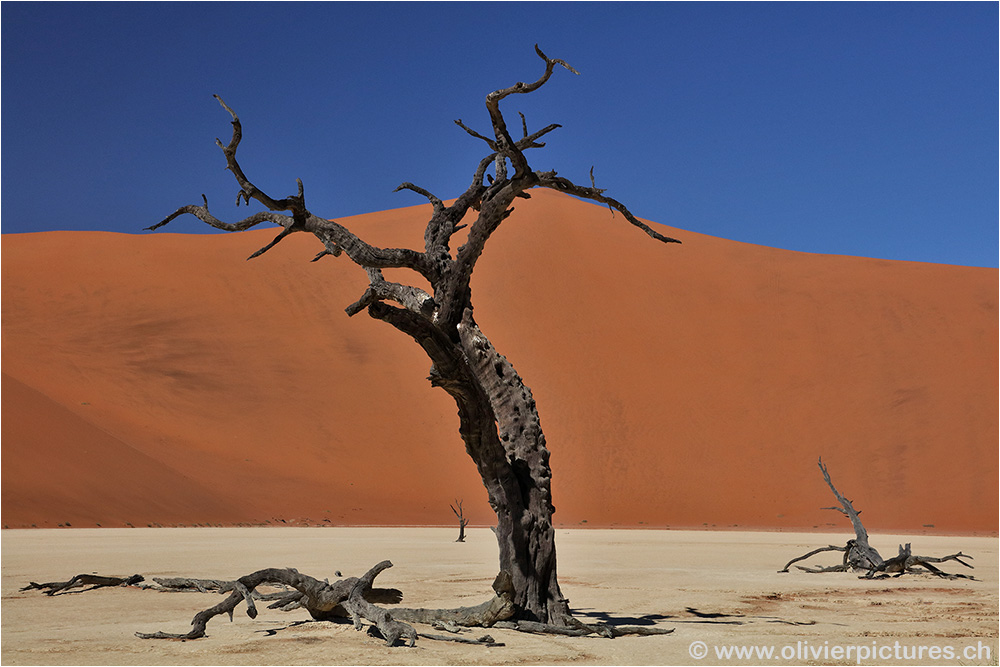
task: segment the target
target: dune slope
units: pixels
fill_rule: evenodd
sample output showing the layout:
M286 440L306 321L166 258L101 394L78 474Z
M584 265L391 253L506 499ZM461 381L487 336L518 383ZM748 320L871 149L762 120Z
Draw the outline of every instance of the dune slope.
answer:
M991 532L997 528L997 270L797 253L739 243L668 228L684 245L659 245L604 208L541 191L517 206L485 251L473 282L477 322L535 392L552 457L556 524L796 528L849 527L837 513L820 510L833 500L815 464L822 454L839 488L863 510L869 529ZM343 258L312 263L316 239L298 234L251 263L243 259L273 238L266 230L233 235L55 233L3 235L3 525L12 526L277 523L450 524L449 502L461 497L473 523L488 524L492 516L481 484L458 436L454 403L426 381L429 363L413 341L363 314L349 319L342 310L364 292L365 274ZM421 247L427 205L340 220L375 244Z

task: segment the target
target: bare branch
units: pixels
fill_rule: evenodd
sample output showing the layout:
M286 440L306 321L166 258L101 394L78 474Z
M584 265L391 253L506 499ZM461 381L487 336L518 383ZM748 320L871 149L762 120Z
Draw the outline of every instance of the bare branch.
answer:
M263 222L272 222L285 229L273 241L253 254L251 258L259 256L273 247L290 233L304 231L313 233L324 245L325 251L317 255L313 261L328 254L336 256L345 250L353 262L367 268L408 268L416 271L433 283L437 276L437 267L422 253L408 249L380 248L369 245L338 223L315 216L305 208L303 182L297 178L297 195L276 201L256 188L246 177L236 159L236 151L242 138L242 128L238 115L217 95L216 100L232 115L233 134L228 146L217 140L226 157L228 168L234 175L241 188L239 198L248 202L252 198L265 205L270 211L257 213L237 223L225 223L209 213L207 199L203 196L203 206L190 205L179 208L165 219L146 229L152 231L165 225L180 215L191 214L215 228L227 231L243 231ZM292 211L292 216L277 214L278 209Z
M965 558L972 559L973 557L960 552L958 553L942 557L937 557L915 556L921 565L925 565L928 563L939 563L953 560L973 570L973 566L961 560L961 558Z
M831 545L830 546L818 548L802 556L800 556L789 561L779 573L785 573L789 572L789 567L794 563L807 559L816 554L823 552L832 551L845 552L848 548Z
M546 70L539 79L532 83L519 82L510 87L492 92L486 97L486 105L490 115L496 139L494 150L510 159L515 168L514 179L525 176L530 170L521 150L508 132L505 121L499 109L500 101L512 94L524 94L532 92L542 86L550 77L556 65L562 66L575 74L580 74L564 61L557 59L550 59L535 44L536 53L546 62Z
M537 173L540 186L565 192L572 195L606 204L622 213L631 224L641 229L652 238L665 243L682 243L677 239L661 234L639 220L620 202L603 194L603 189L581 187L562 177L557 176L555 171Z
M264 222L270 222L285 227L290 226L293 221L291 217L268 211L256 213L236 223L226 223L210 215L207 205L190 205L181 207L158 223L144 229L148 231L153 231L167 224L179 216L186 214L191 214L213 227L221 230L233 232L244 231Z
M542 86L550 77L553 72L555 66L559 65L573 73L579 75L579 72L563 60L559 59L552 59L546 56L536 44L535 47L536 54L545 61L546 65L545 71L538 80L532 83L519 82L507 88L495 91L487 97L487 104L497 103L502 99L512 94L524 94L532 92Z
M237 199L238 205L241 197L249 204L249 199L253 198L272 211L286 210L290 211L295 215L303 215L307 213L304 203L302 182L298 179L298 195L279 200L275 200L259 189L247 178L236 159L236 152L242 137L242 127L238 116L224 101L219 95L213 95L232 117L233 132L229 145L223 145L220 139L216 139L217 145L222 149L227 161L227 167L234 175L241 189Z
M497 150L497 145L495 141L482 135L465 125L461 119L454 120L454 122L469 134L474 137L485 141L490 148L495 151Z
M283 239L294 231L290 226L281 231L278 236L271 242L257 251L247 258L248 260L253 259L263 254L272 248Z
M554 130L563 127L559 124L551 124L546 127L529 135L527 135L516 143L516 145L521 151L529 148L540 148L546 145L543 143L538 143L537 139Z
M440 199L425 189L408 182L404 182L394 189L394 193L406 189L410 190L427 198L433 206L435 213L437 213L444 209L444 204Z

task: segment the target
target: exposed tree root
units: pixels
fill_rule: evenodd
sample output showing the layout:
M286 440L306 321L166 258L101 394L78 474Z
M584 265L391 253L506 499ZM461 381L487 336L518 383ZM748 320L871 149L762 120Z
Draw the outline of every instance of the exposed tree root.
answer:
M910 543L899 546L898 556L885 560L868 542L868 534L859 517L860 512L854 508L852 502L842 495L834 486L827 469L820 458L818 463L827 484L839 502L839 507L823 508L839 511L850 519L855 531L855 539L849 540L843 548L832 545L816 549L789 561L779 572L786 573L792 564L805 560L818 553L830 551L838 551L844 554L842 564L825 567L809 567L795 566L800 570L811 573L865 571L863 578L883 578L891 575L898 576L908 573L926 573L949 579L963 578L975 579L969 575L947 573L931 564L949 561L955 561L969 568L974 567L960 559L972 557L959 552L945 557L931 557L912 555Z

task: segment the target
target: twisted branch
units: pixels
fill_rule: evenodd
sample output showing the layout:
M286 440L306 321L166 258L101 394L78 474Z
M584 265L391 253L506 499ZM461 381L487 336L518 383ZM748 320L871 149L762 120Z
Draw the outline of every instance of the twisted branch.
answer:
M515 169L513 179L520 179L530 172L527 162L521 150L513 140L508 132L504 118L499 109L500 101L512 94L524 94L532 92L542 86L550 77L556 65L560 65L575 74L580 74L563 60L548 58L536 44L535 49L537 55L545 61L546 65L545 71L539 79L532 83L517 82L513 86L490 93L486 99L486 105L490 115L496 139L496 144L493 148L500 154L500 158L506 157L510 159Z
M162 227L181 215L190 214L217 229L232 232L244 231L264 222L271 222L282 227L283 231L271 242L251 255L249 259L262 255L293 232L312 232L324 245L325 250L313 260L328 255L336 256L345 251L354 262L366 268L410 268L431 281L437 276L435 268L422 253L408 249L380 248L369 245L338 223L315 216L306 208L303 182L297 178L297 194L281 199L275 199L255 186L245 174L236 157L237 150L242 138L242 124L237 114L216 94L215 97L232 118L233 133L229 143L224 145L220 139L215 140L225 156L228 170L232 172L240 187L237 199L237 206L242 201L248 204L252 198L270 210L254 214L236 223L227 223L217 218L209 212L207 198L203 195L203 205L182 206L158 223L145 229L152 231ZM282 215L276 211L289 211L291 215Z
M589 200L606 204L610 207L622 213L629 222L643 231L653 239L666 243L682 243L677 239L665 236L648 226L633 215L624 204L603 194L605 190L592 187L578 186L568 179L558 176L554 170L537 174L540 186L556 190ZM593 180L592 170L590 176Z
M789 572L789 567L794 563L807 559L816 554L829 551L847 552L848 547L843 547L831 545L830 546L818 548L802 556L800 556L789 561L782 569L777 572L781 573L785 573Z
M287 210L292 212L294 217L303 217L309 215L305 207L302 181L297 178L298 194L279 200L275 200L255 186L245 175L236 159L236 152L242 137L242 127L238 115L223 100L219 95L213 95L232 117L233 134L228 145L224 145L220 139L216 138L216 144L222 149L227 161L227 167L234 175L241 189L237 198L237 206L242 198L248 205L251 198L259 202L270 210L275 211Z

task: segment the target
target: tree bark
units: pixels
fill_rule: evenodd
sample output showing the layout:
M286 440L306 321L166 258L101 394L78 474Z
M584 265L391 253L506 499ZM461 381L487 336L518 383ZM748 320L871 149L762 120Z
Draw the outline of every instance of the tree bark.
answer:
M433 362L429 379L433 385L442 388L456 400L460 422L460 434L487 490L489 502L497 517L495 532L498 541L500 570L509 574L515 590L514 601L522 618L549 623L565 623L569 615L567 603L559 588L556 573L555 533L552 525L551 478L548 453L532 394L506 359L498 354L472 320L472 308L468 307L458 328L459 341L453 342L429 323L413 316L409 311L378 303L369 306L369 313L410 335L421 345Z

